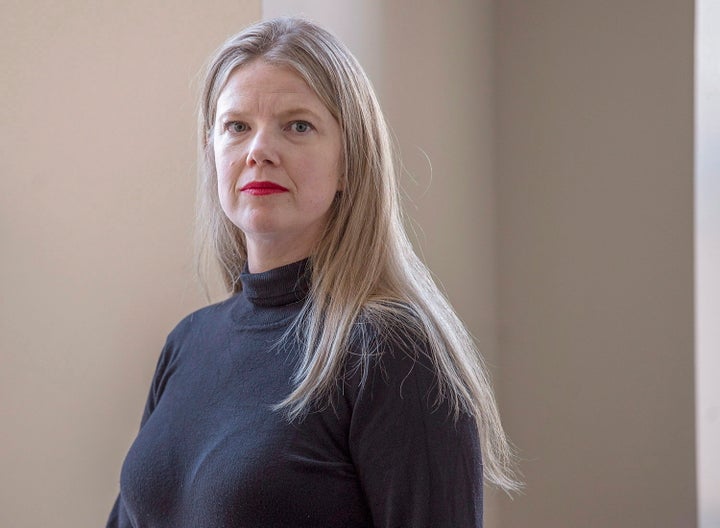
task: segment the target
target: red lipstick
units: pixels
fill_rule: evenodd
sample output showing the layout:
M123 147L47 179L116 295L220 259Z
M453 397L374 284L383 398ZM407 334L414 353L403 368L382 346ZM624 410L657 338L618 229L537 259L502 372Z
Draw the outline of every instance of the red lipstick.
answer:
M288 189L270 181L254 181L248 183L240 189L241 192L245 192L249 194L258 196L286 192L288 192Z

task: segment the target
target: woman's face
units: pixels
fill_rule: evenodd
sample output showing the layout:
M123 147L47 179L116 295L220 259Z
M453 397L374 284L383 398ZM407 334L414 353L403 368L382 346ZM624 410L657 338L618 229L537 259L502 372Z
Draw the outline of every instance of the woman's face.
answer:
M305 81L291 69L257 60L234 70L218 99L212 139L218 180L218 189L221 206L228 218L245 234L250 268L253 272L268 268L261 261L279 265L309 256L325 227L334 196L341 188L340 162L341 154L341 132L339 124Z

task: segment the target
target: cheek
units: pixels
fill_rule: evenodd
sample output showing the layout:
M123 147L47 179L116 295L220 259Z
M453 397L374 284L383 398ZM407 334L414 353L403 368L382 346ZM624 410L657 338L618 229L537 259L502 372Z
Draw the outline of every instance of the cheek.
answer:
M221 157L215 157L215 166L217 178L217 191L220 204L225 214L229 216L236 206L238 197L235 191L236 183L236 179L233 175L233 163Z
M329 206L338 190L339 173L336 168L331 168L326 165L309 164L306 170L305 174L309 176L301 183L301 187L305 195L308 202L312 208L325 207Z
M227 155L222 152L216 151L215 154L215 166L219 189L222 193L224 189L229 190L234 189L234 185L238 178L240 173L240 164L237 159Z
M305 176L310 187L321 194L333 194L338 190L338 186L340 179L340 165L339 156L326 152L318 152L314 157L306 158L299 169L299 173Z

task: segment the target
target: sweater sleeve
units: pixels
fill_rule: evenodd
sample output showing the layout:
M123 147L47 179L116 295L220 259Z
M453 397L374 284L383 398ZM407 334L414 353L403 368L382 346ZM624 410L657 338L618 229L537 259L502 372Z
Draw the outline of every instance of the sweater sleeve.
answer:
M455 421L447 401L437 402L437 376L428 355L428 345L415 339L399 339L395 338L377 346L370 363L364 381L358 381L353 396L349 443L350 452L372 515L374 526L379 528L402 527L464 528L482 526L483 502L483 476L480 444L474 420L463 414ZM363 378L356 371L355 379Z
M139 430L141 430L153 412L159 400L171 369L169 367L172 355L172 349L169 338L159 357L146 401ZM122 497L122 493L119 493L111 511L105 528L133 528L133 524L130 519L124 506Z

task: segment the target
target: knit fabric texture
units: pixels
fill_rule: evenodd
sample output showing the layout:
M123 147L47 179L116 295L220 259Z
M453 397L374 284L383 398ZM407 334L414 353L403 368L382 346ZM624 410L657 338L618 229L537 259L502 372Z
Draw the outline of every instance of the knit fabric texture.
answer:
M189 315L171 332L159 359L139 431L122 466L119 494L106 526L113 528L339 527L482 527L482 460L475 422L466 415L454 420L446 403L436 404L437 379L427 355L427 344L398 330L387 335L374 335L374 352L366 378L354 362L361 354L359 341L351 338L349 360L330 405L322 406L293 422L272 407L290 394L302 347L294 337L282 338L307 301L309 264L307 260L258 274L242 273L242 293Z

